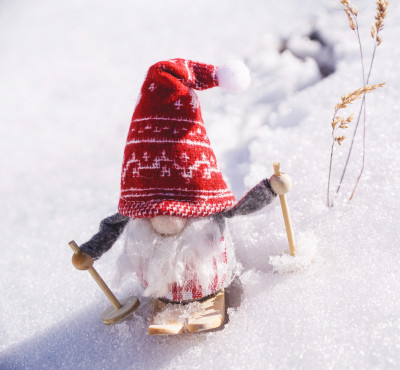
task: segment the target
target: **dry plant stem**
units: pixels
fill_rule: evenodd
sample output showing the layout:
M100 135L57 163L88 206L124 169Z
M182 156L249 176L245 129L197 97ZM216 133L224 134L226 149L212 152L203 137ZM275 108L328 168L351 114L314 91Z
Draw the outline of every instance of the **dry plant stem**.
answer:
M364 127L363 142L363 150L362 165L360 173L357 179L357 180L350 197L349 200L350 201L351 201L353 197L358 184L361 177L363 173L365 162L365 137L366 139L365 133L365 129ZM365 115L365 106L364 108L364 117ZM364 119L365 121L365 116Z
M365 93L363 98L364 108L364 120L363 141L363 148L362 165L361 170L357 179L349 200L350 202L353 198L354 194L364 170L366 150L365 151L366 145L366 127L365 123L366 119L366 107L365 98L366 100ZM372 59L367 81L369 80L372 68L373 61L375 56L376 48L378 44L377 40L376 40ZM357 125L356 128L357 130ZM355 137L355 132L354 135Z
M389 4L388 0L377 0L377 14L375 17L376 22L371 31L371 36L375 39L375 43L369 71L367 79L367 83L368 83L372 69L372 67L374 60L377 46L381 44L382 40L379 35L379 32L383 29L384 25L384 20L386 16L386 11ZM361 170L349 199L350 202L353 197L358 184L361 177L363 173L365 162L365 156L366 126L365 121L366 123L366 112L365 93L363 98L364 108L364 119L363 142L363 148L362 165ZM364 78L364 72L363 75Z
M379 35L379 31L383 29L384 24L384 20L386 16L386 12L389 2L384 0L377 0L377 14L375 18L376 20L375 24L372 29L371 34L375 39L375 43L369 71L367 79L367 83L368 83L370 76L375 55L377 46L379 46L382 41ZM365 93L363 98L364 108L364 119L363 142L363 148L362 165L361 170L349 199L350 202L353 197L358 184L361 177L363 173L365 162L365 156L366 126L365 124L366 120Z
M371 36L374 38L375 42L372 56L369 70L366 82L368 84L372 69L375 57L377 45L378 46L381 44L382 40L379 34L384 28L384 20L386 17L386 11L390 1L384 0L377 0L377 13L375 17L375 23L372 27L371 32ZM362 167L359 175L356 182L349 200L352 200L355 191L357 187L359 181L363 173L365 161L365 142L366 138L365 111L365 94L364 94L361 106L353 136L351 144L344 169L336 193L339 191L344 177L352 150L355 136L357 131L361 113L361 112L364 107L364 123L363 144L363 148ZM341 2L347 9L347 14L350 6L348 0L342 0ZM359 41L360 47L361 47L360 39ZM365 75L363 72L363 79Z
M334 141L332 141L331 151L330 158L329 172L328 179L327 197L327 206L330 207L334 205L332 204L331 206L330 201L330 182L332 166L333 153L334 149Z
M327 198L327 206L330 207L334 205L332 204L331 206L330 201L330 183L332 168L332 164L334 148L335 141L334 140L334 131L336 130L333 130L332 133L332 143L330 157L330 161L328 179ZM338 109L336 109L333 116L332 121L334 120L338 111Z
M365 162L366 144L366 93L365 91L362 102L364 103L362 108L360 109L363 109L363 144L362 163L361 170L349 200L352 200L355 191L357 187L359 181L363 173L364 169ZM365 78L365 71L364 67L363 54L361 42L358 27L358 23L356 20L356 25L357 35L359 46L360 52L360 56L362 67L362 77L364 86L367 84ZM371 65L368 77L369 78L372 67L372 65ZM354 137L357 129L357 126L356 126L353 137ZM374 49L374 53L375 53L376 47L375 45Z
M352 138L351 143L344 168L336 191L336 195L340 190L341 186L343 182L344 177L346 173L349 161L352 151L355 138L358 128L361 116L362 111L365 105L366 93L364 93L360 109L355 127ZM378 45L377 38L378 35L376 35L374 48L372 57L367 78L365 84L368 84L370 77L375 57L377 45ZM363 151L363 164L361 172L359 176L355 187L349 200L351 200L360 178L363 172L365 159L365 115L364 118L364 128Z
M360 50L361 56L363 77L364 83L365 88L365 77L363 61L362 52L362 48L360 39L359 30L357 19L357 15L358 13L356 7L352 6L348 0L340 0L341 4L342 4L347 15L350 27L356 33L359 43ZM335 127L333 127L332 134L332 142L330 160L328 180L327 199L327 207L333 207L333 201L330 205L330 184L332 168L333 152L334 152L335 136L334 138ZM333 122L340 107L336 107L332 121ZM343 98L342 100L342 105L345 106ZM365 98L366 91L364 95Z
M352 114L346 119L342 117L337 115L338 111L345 108L350 104L362 97L365 98L364 93L368 93L385 84L367 85L341 97L341 102L335 105L335 111L332 120L331 124L332 128L332 137L333 145L331 149L331 154L329 170L328 179L327 202L327 207L332 206L329 201L330 193L330 182L332 166L332 160L333 156L334 144L336 141L340 146L346 136L334 136L338 129L344 129L348 128L348 124L352 122L354 114Z

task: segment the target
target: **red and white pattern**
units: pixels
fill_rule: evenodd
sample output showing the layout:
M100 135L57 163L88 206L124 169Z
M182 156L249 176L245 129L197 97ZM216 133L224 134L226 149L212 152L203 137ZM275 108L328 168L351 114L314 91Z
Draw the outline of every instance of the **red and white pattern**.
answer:
M171 215L187 217L207 216L231 207L235 201L233 194L229 191L219 168L203 123L199 101L193 89L201 90L217 86L217 67L182 59L175 59L170 61L160 62L152 66L149 70L141 91L141 96L133 115L126 143L121 179L121 195L119 205L119 213L131 217L152 217L158 215Z
M227 252L224 237L221 237L220 245L219 245L217 257L213 257L213 268L215 275L212 283L205 287L201 285L196 277L195 268L194 266L186 266L186 271L193 271L193 275L192 278L187 280L181 285L175 282L168 285L168 293L163 297L158 298L164 298L173 301L183 301L200 299L219 291L220 290L225 287L225 283L227 278ZM148 284L144 277L143 271L146 263L141 260L137 274L137 275L144 287L147 288Z
M219 261L214 256L213 261L213 266L215 274L214 280L212 284L207 287L203 287L198 281L195 276L192 280L186 281L181 287L179 284L175 283L169 285L169 292L164 298L174 301L184 301L189 300L200 299L207 296L212 294L222 289L226 280L227 276L226 266L227 264L227 253L225 245L224 237L222 237L220 246L221 246ZM225 265L225 271L221 271L221 268L217 268L220 264Z
M150 220L145 218L140 218L130 221L126 228L126 235L124 249L118 261L116 281L131 280L135 274L143 288L142 296L158 298L165 298L175 301L198 299L209 295L229 285L235 274L237 268L233 244L230 237L228 225L221 230L220 226L213 216L208 217L190 218L181 232L175 235L165 236L155 231Z

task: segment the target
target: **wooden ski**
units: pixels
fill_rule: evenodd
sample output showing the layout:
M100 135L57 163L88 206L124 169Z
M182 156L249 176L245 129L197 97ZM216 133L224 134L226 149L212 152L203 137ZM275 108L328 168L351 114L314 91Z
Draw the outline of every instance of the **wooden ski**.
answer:
M185 331L192 332L198 332L206 330L214 329L222 325L225 319L225 294L223 289L219 293L206 300L199 303L201 307L195 312L191 313L189 318L180 318L179 315L182 307L180 304L168 305L156 299L153 304L153 313L148 330L148 335L174 335L181 334ZM174 305L177 308L174 310Z

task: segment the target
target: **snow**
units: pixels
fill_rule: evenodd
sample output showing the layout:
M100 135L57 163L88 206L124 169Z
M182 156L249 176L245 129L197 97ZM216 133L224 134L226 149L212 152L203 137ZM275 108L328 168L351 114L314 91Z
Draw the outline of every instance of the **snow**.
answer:
M356 141L353 158L341 193L331 210L325 206L331 136L330 120L340 96L362 86L357 42L337 1L241 1L163 2L71 0L33 2L17 0L0 4L0 171L2 250L0 262L0 369L44 368L134 368L153 369L222 368L399 368L400 362L399 195L399 74L400 47L398 42L400 7L394 2L389 5L388 16L370 83L388 82L386 86L367 96L367 166L352 203L346 200L353 187L361 164L361 140ZM205 124L219 164L237 198L263 178L272 176L274 160L293 178L293 188L287 196L296 240L317 248L314 261L298 272L278 274L270 261L288 250L281 209L278 200L258 214L231 220L230 227L242 273L227 290L228 320L222 330L174 337L147 337L146 332L151 309L149 299L140 297L141 306L130 320L113 326L104 326L99 317L109 303L88 274L72 268L68 243L73 238L80 244L91 237L102 218L116 212L123 150L131 115L147 68L156 61L177 57L188 58L219 65L230 59L243 59L252 72L252 83L248 90L233 95L216 88L199 93ZM372 50L369 33L375 10L375 2L358 2L361 37L365 42L365 60L369 62ZM106 282L112 282L122 246L122 240L94 265ZM337 184L349 141L349 137L334 154L333 187ZM118 298L138 294L112 285ZM318 38L307 37L317 30ZM358 112L356 105L347 112Z
M166 305L155 315L154 320L154 324L161 325L171 323L178 323L183 324L187 327L188 320L192 313L199 313L203 314L205 311L203 307L200 302L195 301L185 305L178 305L170 303Z
M307 233L299 234L296 241L295 248L295 254L293 257L288 249L284 254L271 256L269 261L273 268L273 272L284 273L290 273L300 271L309 267L313 263L317 262L319 258L317 255L318 250L318 246L320 243L311 232Z

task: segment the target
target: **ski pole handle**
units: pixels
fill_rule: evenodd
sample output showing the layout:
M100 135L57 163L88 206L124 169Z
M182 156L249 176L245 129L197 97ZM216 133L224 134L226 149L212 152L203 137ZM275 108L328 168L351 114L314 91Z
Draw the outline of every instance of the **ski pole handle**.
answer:
M68 243L71 248L72 249L74 253L78 255L82 253L80 249L76 243L75 241L71 241Z
M283 195L279 195L282 210L286 231L289 245L290 249L290 254L294 257L296 253L294 237L292 225L289 212L286 196L284 193ZM274 162L273 166L274 168L274 172L276 176L280 176L281 175L280 164L279 162Z
M121 304L115 296L101 277L97 272L93 266L92 266L88 268L88 271L107 297L115 308L115 309L119 309L123 306ZM76 241L72 241L68 243L74 253L78 255L82 253L82 252L78 246L75 242Z

